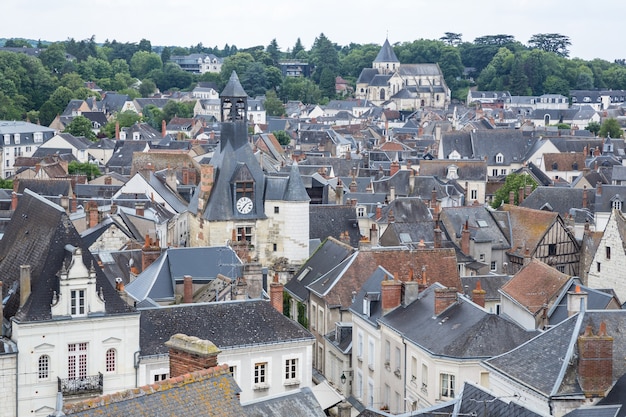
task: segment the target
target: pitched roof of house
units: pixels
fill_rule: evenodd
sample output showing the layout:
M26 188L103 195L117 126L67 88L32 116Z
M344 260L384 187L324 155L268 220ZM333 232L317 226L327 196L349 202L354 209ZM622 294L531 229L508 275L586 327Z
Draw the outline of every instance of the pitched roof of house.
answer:
M567 396L582 397L583 393L578 381L578 355L577 338L584 333L587 326L591 326L595 335L598 330L601 322L605 323L607 335L613 338L613 382L626 373L626 364L623 359L626 355L626 310L610 310L594 311L588 310L570 317L517 348L494 358L486 360L484 364L489 371L500 373L533 390L544 397Z
M497 315L488 313L484 310L460 295L456 302L438 315L434 315L435 307L435 288L442 288L442 285L434 284L421 293L418 299L406 306L401 305L379 319L380 323L391 328L413 343L432 354L458 358L486 358L509 351L530 339L537 332L528 332L512 322Z
M115 417L119 416L150 417L161 415L175 416L198 417L212 416L217 417L239 417L245 414L238 397L240 389L228 369L228 365L224 364L211 368L194 372L184 375L137 388L103 396L76 403L66 404L63 410L66 416L83 417Z
M510 245L506 236L492 215L490 210L483 206L461 206L457 207L447 207L443 208L440 214L440 221L450 237L453 237L458 244L461 238L461 232L467 222L470 238L477 243L491 242L492 249L509 249Z
M425 265L427 269L427 283L437 281L448 287L460 288L460 282L454 249L443 248L412 250L401 249L402 248L373 248L369 250L360 250L336 268L307 286L319 296L324 298L327 304L332 307L348 308L352 303L352 292L359 289L377 267L381 266L402 281L407 280L416 271L421 271Z
M507 295L534 315L538 314L543 310L544 306L551 306L559 295L564 286L569 282L569 276L546 264L533 258L517 272L509 282L502 286L501 292Z
M446 179L447 177L450 166L456 166L457 168L456 172L458 176L458 181L487 181L487 163L484 159L466 160L453 160L449 159L441 160L437 159L429 160L424 159L420 161L420 175L435 176L441 179Z
M211 303L188 304L141 310L140 329L140 343L142 356L168 353L168 349L164 344L173 334L182 333L195 336L205 340L210 340L222 350L248 346L260 346L270 344L305 341L310 343L315 339L308 331L273 308L267 300L248 300Z
M284 289L293 296L301 301L307 300L309 295L307 285L315 281L328 272L354 252L354 248L332 237L327 237L323 242L296 273L290 281L286 283Z
M120 297L99 267L83 242L63 208L26 189L19 201L17 208L0 244L0 274L3 278L3 298L9 295L4 311L4 317L9 318L14 316L21 321L51 320L51 304L54 290L59 292L59 280L58 273L71 258L71 254L64 248L68 244L82 249L83 263L89 266L93 265L96 271L96 287L103 289L107 314L120 314L134 311ZM20 265L31 265L31 294L24 306L20 307Z
M323 240L330 236L338 240L345 241L347 237L350 246L357 248L360 240L360 232L357 221L355 207L343 205L328 205L314 204L309 206L309 235L310 239L318 239Z
M587 190L578 188L562 187L537 187L520 205L521 207L558 213L562 216L566 216L573 215L577 223L583 223L587 220L593 221L593 215L595 203L595 194L594 190ZM587 208L583 208L584 195L586 192Z
M303 387L298 390L288 392L288 394L283 396L270 398L266 400L244 405L245 417L263 417L286 416L311 417L325 417L326 415L309 387Z
M545 234L557 220L559 213L550 212L542 210L535 210L523 207L507 204L503 204L499 209L499 211L508 213L512 235L511 247L510 251L521 257L526 256L526 249L529 249L529 253L532 255Z
M220 274L234 279L242 275L242 264L236 253L228 246L217 247L167 248L159 258L137 276L126 288L127 294L137 301L142 301L148 297L156 301L174 299L175 285L181 283L185 275L190 275L195 283L207 283L213 280Z

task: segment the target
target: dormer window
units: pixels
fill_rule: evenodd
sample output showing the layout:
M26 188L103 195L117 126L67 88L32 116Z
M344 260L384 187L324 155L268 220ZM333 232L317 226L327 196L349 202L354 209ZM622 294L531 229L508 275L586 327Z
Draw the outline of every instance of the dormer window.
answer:
M14 136L14 143L16 144L20 144L20 135L19 133L15 133Z
M504 158L503 154L499 153L498 153L495 158L497 164L498 163L502 163L504 162Z
M35 132L34 135L34 142L37 143L43 142L43 132Z
M612 209L621 211L622 209L623 203L619 197L620 196L615 196L611 203L612 205Z
M71 305L70 314L73 316L79 316L85 314L85 290L81 289L82 290L71 290Z
M10 143L10 136L12 135L8 134L4 134L4 143L5 145L9 145Z

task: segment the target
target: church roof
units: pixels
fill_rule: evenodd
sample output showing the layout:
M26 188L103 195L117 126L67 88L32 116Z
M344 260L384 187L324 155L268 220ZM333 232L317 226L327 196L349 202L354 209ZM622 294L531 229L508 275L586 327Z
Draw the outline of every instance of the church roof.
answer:
M375 59L374 62L400 62L392 48L387 38Z
M235 71L233 70L231 74L230 78L224 89L220 95L222 97L247 97L247 94L243 88Z

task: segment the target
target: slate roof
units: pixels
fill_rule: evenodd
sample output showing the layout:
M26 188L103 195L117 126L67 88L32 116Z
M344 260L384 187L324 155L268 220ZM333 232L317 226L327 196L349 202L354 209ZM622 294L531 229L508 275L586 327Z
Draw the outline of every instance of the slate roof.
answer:
M399 63L399 61L388 40L389 39L385 39L385 41L382 46L375 59L374 58L374 62L395 62Z
M613 337L613 380L615 381L626 373L626 364L623 359L626 355L626 310L611 310L593 311L589 310L572 316L526 343L511 351L483 362L487 369L515 379L516 383L525 385L539 394L547 398L559 397L565 399L568 395L578 399L584 396L578 382L577 337L584 333L586 327L591 326L595 335L597 333L601 322L605 322L607 335Z
M613 293L605 290L599 290L583 285L577 277L569 280L569 285L563 286L561 293L548 312L549 318L549 325L553 326L568 318L567 297L568 292L575 292L578 285L581 291L587 293L586 310L603 310L609 308L611 301L615 301L616 306L617 302Z
M431 220L421 221L402 223L395 222L389 224L379 239L379 244L382 246L407 246L416 249L419 242L423 240L424 242L429 243L434 241L434 232L435 222ZM442 234L442 240L445 240L445 235Z
M249 97L243 88L235 71L233 70L228 81L226 85L220 94L220 97Z
M71 259L71 255L64 247L69 244L82 249L84 265L93 265L96 271L96 287L103 289L106 308L106 314L122 314L134 311L120 297L97 264L80 237L63 208L37 195L29 190L25 190L19 201L17 208L0 244L0 274L3 278L3 298L9 295L3 314L7 319L13 317L20 321L39 321L51 319L50 306L54 290L59 292L59 281L58 272ZM31 294L24 306L19 308L20 293L19 284L20 265L31 265Z
M18 184L17 191L18 194L23 194L26 189L45 197L52 197L57 198L60 196L70 196L72 190L71 181L70 179L20 179Z
M345 233L348 233L349 245L354 248L358 248L360 237L360 232L357 221L355 207L342 205L324 205L314 204L309 206L309 237L312 239L318 239L323 240L330 237L340 240L345 239Z
M499 289L504 285L511 280L512 277L508 275L501 275L489 274L491 275L486 275L464 276L460 278L463 285L463 289L466 296L471 299L473 290L476 289L477 283L480 280L481 289L486 291L485 298L486 301L497 301L501 299Z
M311 389L306 386L296 391L290 391L287 395L276 397L243 406L245 412L244 417L263 417L286 416L309 417L325 417L326 415L317 401Z
M270 176L266 177L265 199L268 200L298 202L307 202L311 200L307 193L298 169L298 165L295 161L290 167L288 176Z
M106 164L106 168L123 175L132 175L131 169L134 152L143 152L150 149L150 143L144 140L137 141L131 140L117 140L115 143L115 148L113 154Z
M182 333L205 340L209 340L222 350L254 346L260 348L267 344L285 343L302 341L313 342L314 338L308 331L273 308L268 301L257 300L210 303L188 304L141 310L140 329L141 356L145 356L168 353L168 349L164 344L173 334Z
M460 397L458 409L455 409L456 415L475 416L494 416L505 417L509 416L522 417L540 417L546 415L536 413L511 400L510 398L499 398L482 387L473 383L465 381Z
M487 163L484 159L466 160L437 159L429 160L425 159L420 161L420 176L435 176L443 180L447 178L449 166L456 166L457 168L458 181L487 181Z
M443 288L437 283L432 285L422 292L417 300L405 307L401 305L379 319L380 323L394 330L411 342L433 355L467 359L489 358L508 351L529 340L537 332L527 332L515 324L497 315L490 314L460 295L458 301L436 316L434 315L435 295L435 288Z
M563 416L565 417L621 417L625 415L625 414L621 412L620 408L623 408L623 402L618 405L598 405L585 407L581 407L568 413ZM602 399L601 402L605 400L606 399Z
M365 281L356 294L350 307L350 311L365 320L371 325L377 328L378 326L377 320L381 317L383 313L382 309L381 294L381 282L394 277L390 272L379 266L374 271ZM364 305L364 300L369 300L369 314L365 314Z
M593 221L593 215L595 203L595 192L593 189L585 190L577 188L561 187L537 187L531 194L524 199L520 206L531 209L548 211L558 213L564 217L573 214L577 223L584 223L586 219ZM583 195L586 191L587 197L587 208L583 210Z
M237 417L245 415L244 410L240 404L238 396L240 389L225 364L162 381L153 384L76 403L66 404L63 410L66 416L83 417L116 417L120 416L151 417L162 415L173 416L200 417Z
M595 211L607 213L612 211L612 204L613 200L617 199L623 202L626 197L626 185L610 185L602 185L601 188L596 187L595 204Z
M17 121L6 121L0 120L0 136L7 134L11 135L10 138L10 145L15 145L15 133L20 134L20 144L21 146L34 144L34 132L41 132L43 136L42 144L44 143L49 139L53 137L55 133L54 129L27 122ZM5 145L4 140L0 142L0 148Z
M385 223L390 220L390 216L393 216L394 222L403 223L424 222L433 220L433 218L429 208L420 198L412 197L398 197L381 208L382 215L381 222Z
M174 296L175 284L181 284L185 275L191 275L195 283L207 283L213 280L220 274L235 279L243 274L241 261L229 246L217 247L169 248L163 252L159 258L137 276L126 288L127 294L137 301L142 301L148 297L156 301L171 300Z
M447 207L443 208L440 214L441 223L447 232L449 236L454 237L457 244L460 244L461 232L467 221L471 239L478 243L487 242L491 242L491 248L501 250L511 248L508 239L491 214L490 210L483 206L460 206L458 207Z
M300 301L308 300L309 292L306 286L315 281L320 277L328 272L355 251L354 248L332 237L328 237L323 242L296 273L290 281L285 284L284 289L293 296Z

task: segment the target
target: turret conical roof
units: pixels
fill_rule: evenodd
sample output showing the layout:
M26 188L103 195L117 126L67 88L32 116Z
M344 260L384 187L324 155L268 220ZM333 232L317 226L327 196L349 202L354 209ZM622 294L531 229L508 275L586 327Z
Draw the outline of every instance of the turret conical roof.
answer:
M235 71L233 70L231 74L230 78L228 82L220 95L222 97L247 97L247 94L243 88Z
M400 62L392 48L387 38L375 59L374 62Z

